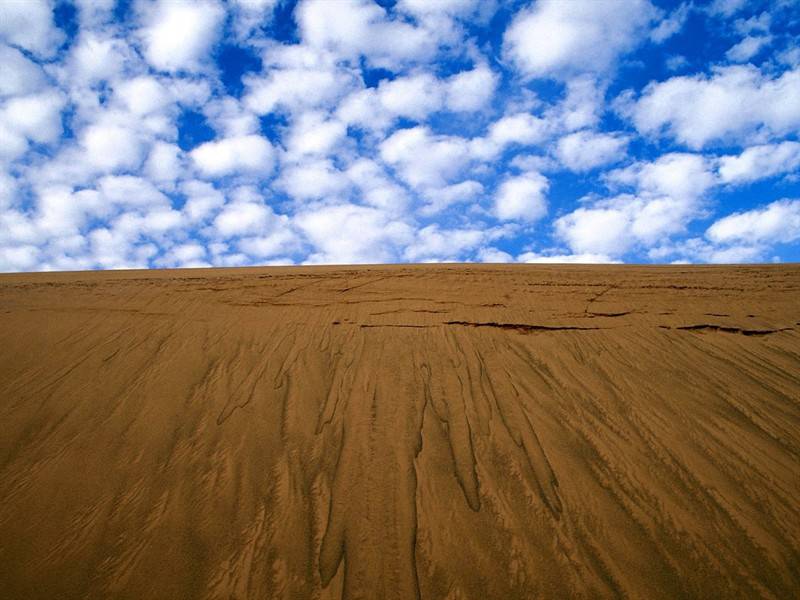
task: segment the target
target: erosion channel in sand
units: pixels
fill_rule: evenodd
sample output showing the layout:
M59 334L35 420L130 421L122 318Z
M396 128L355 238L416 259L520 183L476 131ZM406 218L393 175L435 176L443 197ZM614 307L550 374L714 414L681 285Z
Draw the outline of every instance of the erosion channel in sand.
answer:
M0 589L6 598L560 598L797 597L800 592L800 266L692 267L432 265L422 266L321 267L0 275Z

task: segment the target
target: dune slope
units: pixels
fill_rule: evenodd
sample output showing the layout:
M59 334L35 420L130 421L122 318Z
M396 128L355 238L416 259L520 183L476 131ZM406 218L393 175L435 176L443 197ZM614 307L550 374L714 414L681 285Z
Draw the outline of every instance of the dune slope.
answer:
M787 598L800 596L800 267L637 267L436 265L0 275L0 591L7 598L668 598Z

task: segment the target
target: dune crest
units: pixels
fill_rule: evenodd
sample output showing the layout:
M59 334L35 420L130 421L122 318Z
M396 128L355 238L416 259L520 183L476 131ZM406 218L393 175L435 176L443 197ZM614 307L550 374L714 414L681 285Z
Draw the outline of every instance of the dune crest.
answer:
M2 275L0 281L0 587L11 598L266 598L793 597L800 592L800 274L798 266L695 267L431 265L419 266L327 267Z

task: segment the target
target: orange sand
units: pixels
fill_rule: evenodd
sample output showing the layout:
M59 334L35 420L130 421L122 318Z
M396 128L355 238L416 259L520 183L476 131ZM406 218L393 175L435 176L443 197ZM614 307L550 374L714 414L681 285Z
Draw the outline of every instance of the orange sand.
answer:
M473 598L797 598L800 594L800 266L644 267L433 265L0 275L0 595L5 598Z

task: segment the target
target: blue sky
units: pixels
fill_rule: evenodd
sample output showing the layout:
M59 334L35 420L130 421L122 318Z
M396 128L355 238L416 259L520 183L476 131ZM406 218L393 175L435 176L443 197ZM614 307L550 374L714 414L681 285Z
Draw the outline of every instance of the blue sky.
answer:
M291 264L462 261L505 262L630 262L635 263L800 261L800 5L793 1L538 0L532 3L465 0L311 0L85 1L5 0L0 3L0 271Z

